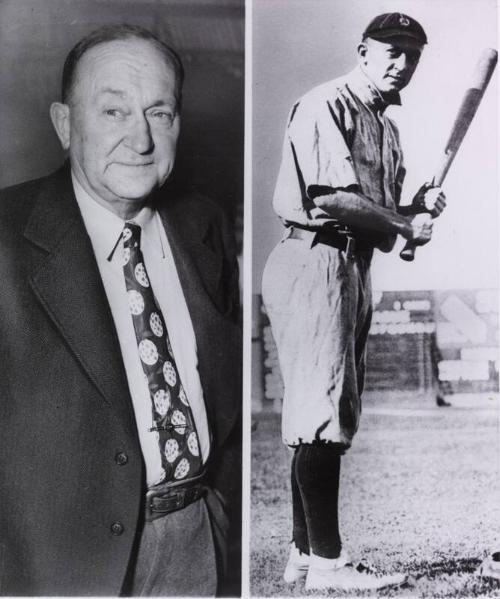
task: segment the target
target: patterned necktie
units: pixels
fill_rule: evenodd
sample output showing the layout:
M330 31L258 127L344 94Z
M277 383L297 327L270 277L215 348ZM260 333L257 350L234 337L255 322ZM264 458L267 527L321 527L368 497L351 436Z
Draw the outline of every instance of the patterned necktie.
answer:
M124 258L123 268L131 313L142 366L147 378L152 404L153 425L150 430L158 436L162 464L165 474L163 482L191 477L200 474L202 465L198 439L193 417L188 400L180 379L162 313L154 297L140 247L141 227L133 223L126 222L123 232Z

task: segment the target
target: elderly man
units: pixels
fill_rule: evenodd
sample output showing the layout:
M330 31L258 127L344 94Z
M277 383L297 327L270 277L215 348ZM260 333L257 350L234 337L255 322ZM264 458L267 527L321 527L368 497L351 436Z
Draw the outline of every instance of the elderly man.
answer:
M274 207L287 229L285 237L271 253L264 272L263 293L277 347L285 387L282 430L284 443L294 449L292 467L293 541L284 577L288 583L306 577L306 589L374 589L403 582L403 575L380 576L363 565L354 567L342 546L338 520L338 496L341 455L349 448L358 426L361 409L366 344L371 315L370 263L375 247L385 252L392 250L398 234L419 245L430 241L432 227L426 211L437 217L446 204L441 190L424 184L409 207L399 207L404 170L397 128L384 112L389 105L400 103L399 92L411 81L427 39L421 24L403 13L378 15L367 27L358 48L358 67L348 75L316 87L293 105L286 130L282 161L274 198Z
M0 589L6 595L146 595L209 596L221 591L228 539L232 533L232 556L238 555L240 467L240 338L238 325L237 270L231 235L218 207L194 194L173 193L165 184L173 167L179 131L183 69L176 52L140 27L123 25L101 28L80 41L68 55L63 71L62 100L51 105L51 118L62 145L69 153L69 163L49 177L4 190L0 200L1 353L3 360L1 381L0 502Z

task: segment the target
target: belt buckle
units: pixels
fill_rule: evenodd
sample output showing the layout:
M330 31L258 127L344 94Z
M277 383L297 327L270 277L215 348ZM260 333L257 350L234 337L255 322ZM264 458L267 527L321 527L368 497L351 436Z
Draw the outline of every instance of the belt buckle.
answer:
M174 511L183 507L185 503L186 489L179 489L174 491L173 496L169 495L164 499L168 504L168 511ZM164 510L157 510L161 512Z
M162 489L153 488L146 490L145 506L146 520L150 521L169 513L183 508L201 498L205 493L207 487L201 483L205 477L204 471L198 475L186 481L183 480L174 482L164 485ZM158 498L160 502L160 506L154 504L154 498Z
M152 512L167 512L179 509L183 506L185 498L186 489L175 489L177 490L168 491L151 497L149 505ZM154 501L157 497L162 503L166 504L166 510L155 506Z
M146 504L148 520L153 520L159 517L163 514L167 514L182 508L184 506L185 498L185 489L178 489L159 493L154 491L148 491L146 495ZM161 502L162 506L155 505L155 501L156 497Z

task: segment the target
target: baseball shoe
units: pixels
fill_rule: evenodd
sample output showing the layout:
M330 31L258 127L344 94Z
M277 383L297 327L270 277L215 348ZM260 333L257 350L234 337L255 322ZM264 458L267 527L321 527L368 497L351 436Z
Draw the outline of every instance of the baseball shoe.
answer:
M451 403L444 399L444 397L440 395L437 395L436 398L436 405L439 407L451 407L452 405Z
M309 555L300 551L296 546L294 542L291 542L289 557L284 571L283 578L286 583L294 583L307 575L310 559Z
M405 583L408 577L402 574L385 575L380 573L373 567L361 562L355 566L346 555L342 555L336 560L328 560L335 563L328 568L315 566L314 556L312 556L306 579L305 587L306 591L331 589L334 590L375 590L387 587L401 585Z
M475 572L477 576L488 578L492 578L500 581L500 551L491 554L483 561Z

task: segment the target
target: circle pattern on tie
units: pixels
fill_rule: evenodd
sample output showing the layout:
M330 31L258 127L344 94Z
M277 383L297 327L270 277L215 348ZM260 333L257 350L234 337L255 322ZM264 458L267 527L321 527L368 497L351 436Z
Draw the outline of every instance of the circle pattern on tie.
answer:
M195 433L194 431L189 434L187 444L190 452L195 456L199 456L199 447L198 440L196 432Z
M179 461L174 473L174 477L177 479L182 479L188 474L190 466L187 458L184 458Z
M201 471L202 465L200 441L197 435L194 419L177 367L165 320L154 296L143 255L140 248L141 226L127 222L123 230L123 271L129 306L140 358L143 366L144 382L150 394L153 426L150 433L160 452L163 480L174 481L197 475Z
M177 379L176 375L175 370L171 362L167 361L166 361L163 366L163 374L166 382L172 387L174 387L176 383Z
M145 305L144 300L142 296L138 291L134 290L128 291L129 306L130 310L133 315L140 315L144 310Z
M177 440L171 438L166 441L164 453L166 458L169 463L173 463L179 455L179 446Z
M171 422L175 427L176 432L180 435L184 435L186 427L186 418L184 414L179 410L174 410L171 418Z
M139 344L139 351L140 357L143 362L148 365L153 365L157 362L158 358L158 353L157 349L155 345L152 341L148 340L142 340Z
M157 412L162 418L166 415L168 410L170 406L171 400L170 392L168 390L160 389L154 395L154 400L155 408Z
M189 406L189 405L186 394L181 384L179 391L179 399L181 400L184 405Z
M156 336L161 337L163 336L163 327L160 316L155 312L153 312L150 317L150 322L149 320L150 326L152 331Z
M144 287L149 287L150 283L143 263L138 263L135 267L134 271L136 280Z
M122 256L123 258L123 266L127 265L130 259L130 248L128 247L124 247Z

